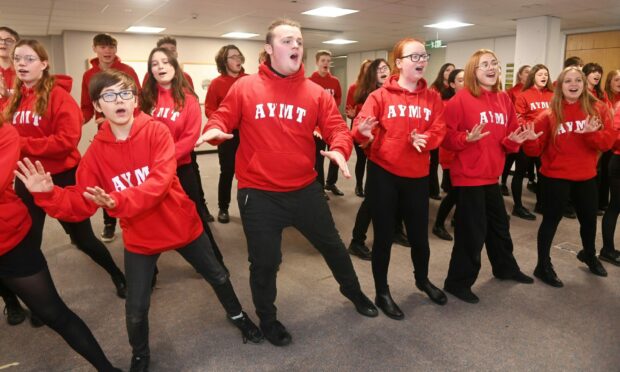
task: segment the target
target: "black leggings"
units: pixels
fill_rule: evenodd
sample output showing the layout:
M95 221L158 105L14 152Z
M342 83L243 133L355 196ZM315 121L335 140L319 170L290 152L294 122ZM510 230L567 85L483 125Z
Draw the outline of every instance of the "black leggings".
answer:
M387 277L392 245L394 234L394 227L398 213L403 216L408 238L411 245L411 257L414 267L414 275L417 282L425 283L428 279L428 269L430 254L430 249L428 239L429 182L428 177L410 178L396 176L369 160L368 162L367 187L369 191L367 198L372 219L374 235L372 262L373 275L377 292L384 292L388 289Z
M324 156L320 154L320 150L326 150L327 145L324 141L320 139L315 137L315 145L316 149L315 158L315 169L317 172L317 180L322 186L329 185L335 185L337 181L339 168L338 165L330 161L329 160L328 173L327 180L325 180L324 169Z
M99 371L113 371L114 369L86 324L73 312L67 307L58 294L48 270L46 269L33 275L25 277L5 278L0 279L3 283L23 301L29 309L47 325L59 334L67 343L72 348L89 362Z
M615 250L614 240L617 221L620 213L620 155L614 154L609 161L608 176L609 176L610 194L611 194L608 207L603 217L602 222L603 248L606 250Z
M363 184L363 180L366 167L367 157L364 151L358 144L354 144L354 148L356 153L355 176L356 180L356 187L360 188Z
M597 220L596 216L598 199L596 178L584 181L572 181L563 179L551 178L540 175L539 179L542 184L542 198L543 218L538 231L538 265L546 265L550 263L550 251L552 242L569 200L573 202L580 226L580 234L583 248L587 255L595 256L595 240Z
M428 175L429 183L429 194L436 196L440 194L439 181L438 175L439 161L439 149L437 148L430 151L429 176Z
M220 169L220 173L218 185L218 205L220 210L228 210L231 200L231 192L232 184L235 172L235 158L237 149L239 145L239 130L234 130L232 139L223 142L217 147Z
M443 172L442 184L442 188L447 194L442 200L438 209L435 224L435 226L440 227L444 227L445 221L453 207L456 205L457 197L457 190L452 186L450 178L450 173L449 169L444 169Z
M523 207L522 201L522 197L523 181L529 168L532 163L531 157L526 156L524 152L520 150L521 151L515 154L515 170L512 178L511 187L514 204L515 208L518 207Z
M117 277L124 276L122 272L114 262L108 250L102 242L97 239L92 229L90 219L86 219L80 222L71 222L59 221L62 226L75 242L77 247L86 254L113 277ZM32 196L23 184L21 180L15 179L15 190L17 194L28 208L32 219L32 233L35 239L33 244L41 247L44 224L46 215L44 210L36 205ZM70 186L75 184L75 168L52 176L54 184L60 187Z
M606 209L609 203L610 193L610 186L609 163L611 158L614 152L610 150L601 154L597 164L597 180L599 197L598 202L598 209Z

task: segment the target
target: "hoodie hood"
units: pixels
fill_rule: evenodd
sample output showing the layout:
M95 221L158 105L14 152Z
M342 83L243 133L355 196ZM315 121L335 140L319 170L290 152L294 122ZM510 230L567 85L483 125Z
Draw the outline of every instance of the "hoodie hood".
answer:
M62 88L69 93L71 93L72 87L72 82L73 80L71 76L62 74L56 74L55 76L54 74L55 82L55 86Z
M90 64L97 69L101 69L100 64L100 62L98 58L94 58L90 60ZM111 66L113 67L116 65L121 63L121 61L119 57L117 56L115 56Z
M273 70L270 63L266 61L262 63L259 67L258 73L260 77L266 79L276 81L296 81L305 79L305 72L303 63L301 64L300 69L296 72L290 75L286 76L282 76L278 73Z
M427 88L427 83L425 79L420 79L417 84L415 91L411 92L405 89L398 84L399 75L391 75L388 79L383 86L384 87L391 92L403 92L409 94L417 94L423 90Z
M149 123L155 121L152 117L142 112L135 116L130 131L130 133L127 139L123 141L119 141L115 136L111 130L109 120L105 120L102 124L99 131L98 131L93 140L94 141L100 141L108 143L113 143L129 141L132 139L130 138L137 136L139 132L143 130Z

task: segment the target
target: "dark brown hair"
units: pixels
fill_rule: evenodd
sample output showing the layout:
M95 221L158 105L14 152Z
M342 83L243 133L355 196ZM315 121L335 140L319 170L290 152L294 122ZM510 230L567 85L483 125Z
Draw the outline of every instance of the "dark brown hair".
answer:
M116 47L117 45L117 40L109 34L105 33L100 33L102 34L97 34L93 39L93 46L112 46Z
M4 26L0 26L0 31L4 31L10 34L14 37L16 41L20 41L20 37L18 33L14 30L8 27Z
M136 95L137 88L134 79L129 75L124 72L113 69L109 69L100 72L94 75L89 84L89 95L93 103L98 102L99 97L104 89L120 83L123 88L133 91Z
M165 36L163 37L157 41L157 47L160 47L164 44L171 44L175 46L177 46L177 42L175 38L171 36Z
M443 91L449 88L449 84L447 87L444 83L444 74L447 68L451 66L455 69L455 65L451 63L444 63L446 64L442 65L438 73L436 78L431 85L431 87L434 87L443 97Z
M383 61L389 68L388 62L384 58L379 58L371 62L366 72L363 76L361 83L357 85L354 95L354 104L361 104L365 102L368 97L372 92L381 87L378 85L377 76L378 68Z
M594 86L594 90L596 94L596 98L600 99L604 99L604 95L601 84L603 73L602 65L601 67L598 63L588 63L583 66L582 70L586 78L586 89L590 90L587 85L587 76L595 72L599 72L601 75L601 80Z
M548 75L547 83L545 87L548 91L553 91L553 85L550 77L549 70L545 65L541 64L537 64L532 67L525 83L522 89L522 91L524 91L530 88L535 85L535 76L538 71L542 70L546 70L549 76Z
M584 65L583 61L580 57L574 56L567 58L564 62L563 68L564 67L565 68L573 66L578 67L580 67Z
M238 51L242 58L242 64L245 60L244 56L237 46L230 44L231 45L226 45L220 48L218 52L215 57L215 60L218 72L221 74L227 74L227 66L228 50L234 50Z

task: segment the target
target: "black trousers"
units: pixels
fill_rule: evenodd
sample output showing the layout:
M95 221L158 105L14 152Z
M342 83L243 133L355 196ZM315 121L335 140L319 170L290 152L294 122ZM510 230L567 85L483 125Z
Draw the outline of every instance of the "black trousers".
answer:
M522 149L519 152L515 154L515 170L512 178L511 185L512 194L514 202L514 207L523 207L522 200L522 196L523 182L527 172L533 162L531 157L526 156Z
M428 175L429 183L429 195L439 195L440 191L439 184L438 172L439 164L439 148L430 151L429 177Z
M350 299L360 294L360 285L349 255L336 229L330 210L324 197L321 185L316 182L299 190L288 192L272 192L249 188L239 189L237 195L244 231L247 241L250 266L250 282L253 300L258 315L262 323L269 323L277 318L275 302L277 293L276 279L282 256L281 251L282 229L292 226L299 230L322 255L339 285L341 293Z
M315 137L316 150L315 169L317 173L317 180L322 186L331 185L335 185L338 179L339 166L329 161L327 181L325 180L324 171L324 156L320 154L320 150L326 150L327 146L324 141Z
M66 232L68 232L78 248L85 253L94 261L112 276L122 276L123 274L113 260L108 250L105 246L95 235L92 229L90 219L86 219L78 223L71 222L59 221ZM36 205L32 196L20 179L16 179L15 184L15 190L17 194L28 207L32 220L32 232L36 240L35 245L41 246L44 224L46 215L44 210ZM60 187L70 186L75 184L75 168L52 176L54 184Z
M403 217L408 239L411 245L411 257L414 268L414 274L416 281L424 283L428 280L428 269L430 254L428 235L429 184L428 177L414 178L408 178L395 175L369 160L368 165L367 185L368 193L367 198L373 225L374 239L372 250L372 267L377 293L385 292L388 288L387 277L396 220L398 214Z
M200 203L200 192L201 186L197 183L193 166L191 163L177 167L177 175L183 189L188 196L196 205L197 211L202 223L204 231L208 238L211 246L217 259L218 259L221 265L225 267L223 260L223 257L211 231L208 222L208 212L204 203Z
M596 178L584 181L572 181L563 179L551 178L540 175L539 179L542 184L542 198L543 218L538 231L538 263L542 265L550 263L550 250L555 233L570 199L573 203L580 226L580 232L583 248L588 255L595 255L595 240L597 220L596 214L598 200Z
M205 198L204 189L203 189L201 177L198 163L197 162L197 155L195 151L192 151L190 154L193 173L197 183L199 186L198 191L199 189L199 199L198 199L201 205L204 205L204 209L207 209L206 204L207 205ZM207 212L208 214L208 209Z
M235 172L235 158L237 149L239 145L239 130L234 130L232 134L235 136L231 139L223 142L217 147L220 169L220 173L218 185L218 205L220 210L228 210L230 205L232 184Z
M133 356L146 356L150 355L149 344L149 330L148 315L150 304L151 290L151 282L155 271L156 263L160 255L144 255L130 252L125 249L125 269L127 276L126 325ZM186 246L176 250L213 288L219 300L223 306L228 316L235 316L241 314L242 308L230 282L227 272L214 255L206 234L201 234L198 238Z
M116 226L117 221L118 220L114 217L109 216L109 215L105 209L102 209L103 217L104 221L104 225L109 225Z
M442 200L439 206L435 222L435 226L439 227L443 227L448 216L453 207L456 205L457 199L457 190L452 186L450 176L450 172L448 168L443 170L442 184L442 188L447 194Z
M455 216L455 241L450 261L448 274L445 283L445 287L454 290L469 288L476 282L481 266L481 252L484 244L492 267L493 275L497 277L508 277L520 271L519 267L513 255L513 245L509 230L509 222L501 192L498 184L479 186L457 187L458 193Z
M364 174L366 169L367 157L363 149L359 145L355 143L354 147L356 155L355 172L356 183L356 187L360 188L363 184Z
M506 185L509 174L513 164L516 160L518 153L511 153L506 155L506 158L504 167L501 178L501 183L502 185Z
M618 217L620 213L620 155L613 154L609 162L608 172L610 188L610 198L608 207L605 212L602 222L603 248L607 250L615 250L614 238Z
M610 193L610 178L608 173L610 160L614 152L610 150L601 154L597 164L597 173L598 193L599 197L598 202L598 209L606 209L609 203Z

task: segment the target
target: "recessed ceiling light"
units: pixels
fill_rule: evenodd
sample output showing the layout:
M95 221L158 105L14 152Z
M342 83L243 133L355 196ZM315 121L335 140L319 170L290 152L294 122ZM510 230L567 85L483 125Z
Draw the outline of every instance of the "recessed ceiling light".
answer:
M464 27L468 26L472 26L474 24L460 22L458 21L443 21L445 22L434 23L436 24L424 25L424 27L426 27L444 29L450 29Z
M332 40L325 41L322 43L328 44L343 45L348 44L357 43L358 41L343 39L334 39Z
M255 33L237 32L229 32L231 33L227 33L220 36L224 37L233 38L245 39L254 37L260 35Z
M166 28L158 27L138 26L132 26L125 30L126 32L143 33L158 33L162 32Z
M338 17L358 12L358 10L347 9L335 7L321 7L319 8L313 9L302 13L302 14L309 15L327 17Z

